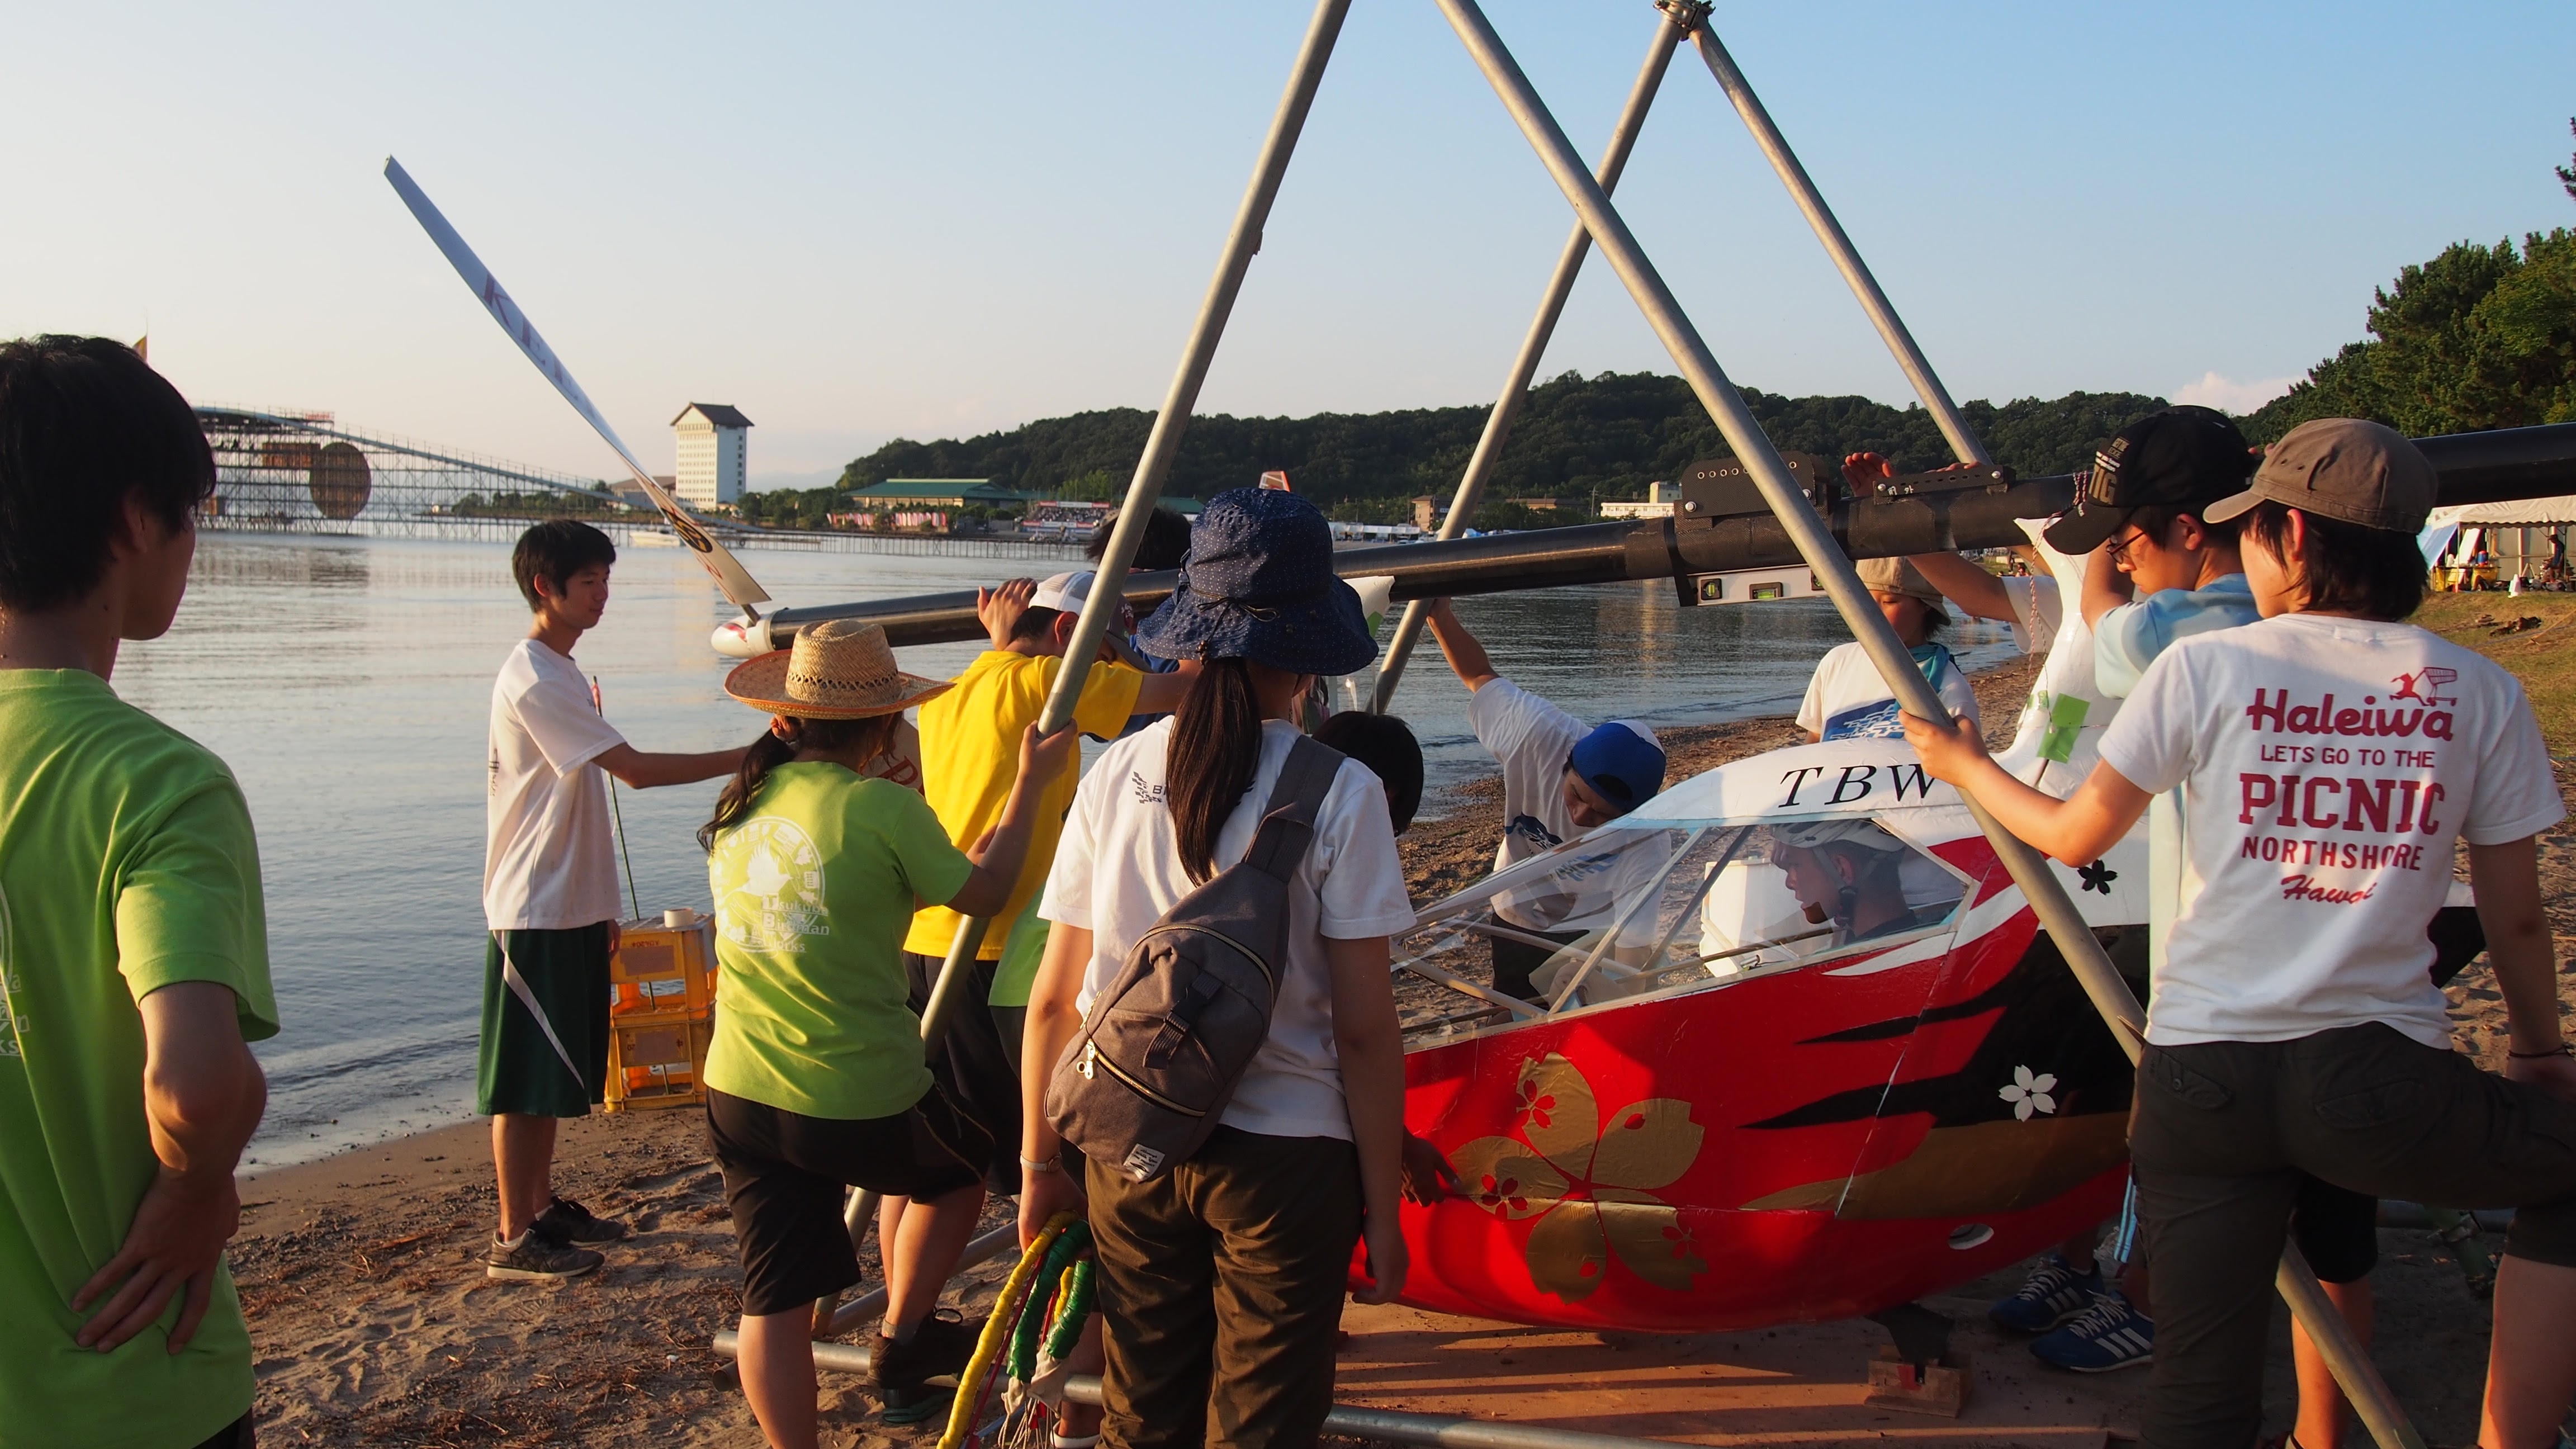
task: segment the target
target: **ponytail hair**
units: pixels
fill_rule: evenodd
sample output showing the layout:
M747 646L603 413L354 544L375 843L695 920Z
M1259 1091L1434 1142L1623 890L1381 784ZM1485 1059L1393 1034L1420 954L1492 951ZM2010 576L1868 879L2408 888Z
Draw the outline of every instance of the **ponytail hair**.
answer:
M1263 734L1262 716L1247 662L1239 657L1207 660L1174 715L1166 757L1167 804L1173 815L1182 864L1193 884L1203 884L1215 875L1214 852L1217 837L1257 775Z
M775 729L764 730L748 748L734 777L725 784L710 820L695 834L702 849L712 851L716 838L748 817L757 794L771 771L788 762L802 749L839 753L863 743L862 759L872 759L892 745L894 723L902 717L897 713L853 719L786 717L791 728L783 739Z

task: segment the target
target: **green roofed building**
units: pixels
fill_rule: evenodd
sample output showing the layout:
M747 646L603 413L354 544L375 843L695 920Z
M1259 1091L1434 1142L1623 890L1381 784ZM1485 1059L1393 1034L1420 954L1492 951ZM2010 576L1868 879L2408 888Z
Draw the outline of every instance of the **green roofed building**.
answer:
M852 501L864 507L891 509L959 508L977 504L989 507L1016 507L1044 496L1002 487L986 479L890 479L849 494Z

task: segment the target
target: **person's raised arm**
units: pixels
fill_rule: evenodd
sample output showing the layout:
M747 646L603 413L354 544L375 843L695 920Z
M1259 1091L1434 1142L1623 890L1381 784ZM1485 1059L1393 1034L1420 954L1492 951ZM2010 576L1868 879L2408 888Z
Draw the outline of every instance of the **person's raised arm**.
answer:
M2110 611L2133 600L2134 590L2130 578L2113 564L2111 557L2112 544L2107 541L2090 555L2085 571L2081 597L2081 609L2088 628L2098 628L2100 619Z
M737 770L748 746L700 753L668 753L639 751L623 742L599 753L593 760L620 782L637 789L698 782L731 774Z
M2152 797L2106 763L2099 763L2073 795L2062 801L2019 781L1990 759L1977 724L1963 719L1937 724L1905 712L1902 717L1908 743L1916 749L1928 773L1976 799L2015 836L2071 867L2095 862L2142 818Z
M1182 660L1170 671L1146 674L1140 685L1133 713L1140 715L1166 714L1175 712L1193 684L1201 666L1197 660Z
M1398 1220L1402 1178L1404 1076L1402 1036L1393 997L1389 938L1381 936L1347 940L1323 937L1331 988L1331 1013L1342 1084L1360 1170L1371 1287L1352 1293L1356 1302L1391 1302L1401 1291L1409 1263Z
M1911 556L1909 560L1921 574L1950 601L1972 616L2010 622L2016 618L2005 583L1982 567L1953 552L1945 551Z
M1053 922L1026 1008L1022 1049L1023 1138L1020 1148L1023 1188L1019 1198L1019 1235L1024 1248L1057 1211L1079 1209L1084 1199L1084 1185L1063 1167L1060 1141L1045 1113L1045 1097L1056 1063L1082 1023L1074 1005L1095 946L1093 930Z
M240 1033L234 991L219 982L190 981L162 986L138 1003L146 1039L142 1096L157 1166L118 1252L83 1285L70 1304L76 1314L107 1298L77 1333L75 1342L105 1353L157 1322L174 1296L184 1295L184 1305L168 1340L168 1353L178 1354L195 1334L209 1306L216 1267L241 1214L233 1171L265 1108L265 1077Z
M991 650L998 651L1008 649L1019 619L1026 611L1035 591L1035 580L1017 577L991 589L978 586L976 607L979 621L986 630Z
M1457 619L1450 599L1444 597L1433 600L1427 613L1426 621L1447 662L1471 694L1499 677L1481 641Z
M975 865L965 884L945 904L962 915L987 918L1007 905L1021 874L1046 786L1068 765L1078 747L1079 729L1071 725L1041 739L1034 723L1026 728L1021 744L1018 772L1001 818L969 854Z
M2505 1073L2509 1079L2531 1083L2564 1098L2576 1098L2576 1061L2563 1054L2552 939L2538 879L2536 838L2526 838L2492 845L2467 847L2479 921L2486 937L2489 960L2508 1013L2510 1055Z

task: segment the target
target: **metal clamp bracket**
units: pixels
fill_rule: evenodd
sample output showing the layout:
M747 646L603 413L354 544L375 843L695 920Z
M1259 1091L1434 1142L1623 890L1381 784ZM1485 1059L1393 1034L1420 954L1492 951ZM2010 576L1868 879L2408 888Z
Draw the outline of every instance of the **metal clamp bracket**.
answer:
M1676 527L1709 526L1724 518L1752 515L1769 516L1771 510L1741 462L1731 456L1692 463L1683 472L1679 482L1681 496L1672 516ZM1829 514L1846 489L1838 462L1812 453L1784 452L1779 457L1820 513Z
M1870 502L1887 503L1928 494L1977 490L1992 493L2006 492L2015 481L2014 470L2001 464L1982 464L1899 475L1874 481L1865 496Z

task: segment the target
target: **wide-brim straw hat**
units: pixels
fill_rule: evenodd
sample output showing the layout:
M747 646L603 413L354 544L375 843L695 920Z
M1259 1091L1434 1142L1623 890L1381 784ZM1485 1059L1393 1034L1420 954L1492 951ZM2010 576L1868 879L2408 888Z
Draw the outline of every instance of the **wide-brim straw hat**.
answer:
M802 718L847 719L872 717L897 712L946 692L952 684L902 672L880 624L832 619L800 630L790 649L773 651L739 665L725 678L725 692L739 702L768 713Z

